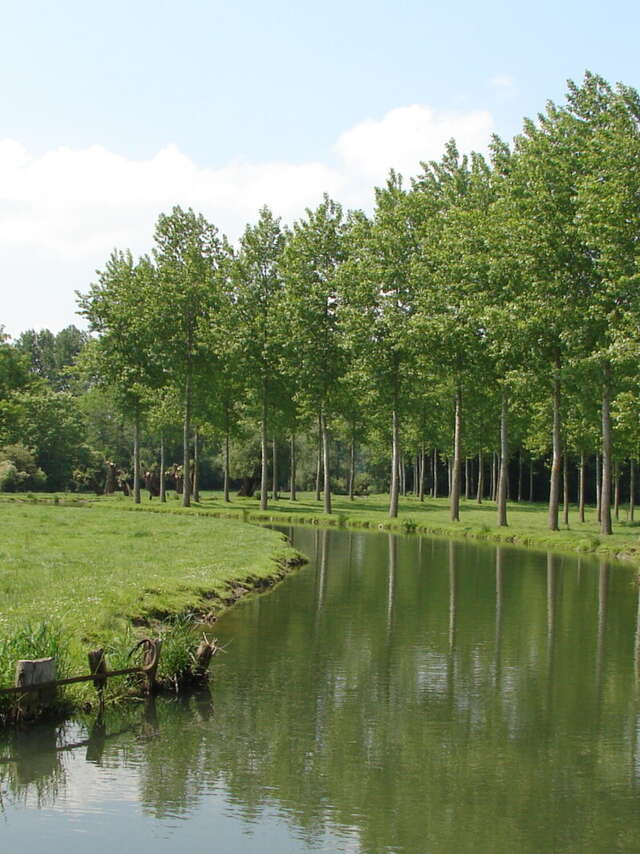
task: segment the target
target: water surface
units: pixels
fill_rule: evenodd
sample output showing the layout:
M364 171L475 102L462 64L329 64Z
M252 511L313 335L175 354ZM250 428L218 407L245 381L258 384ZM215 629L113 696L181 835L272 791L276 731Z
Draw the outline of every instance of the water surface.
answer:
M134 850L140 854L179 850L279 854L310 852L599 852L640 850L638 725L639 670L638 595L634 573L625 567L536 552L435 539L290 528L295 546L311 558L310 564L271 593L236 606L214 628L227 653L216 660L211 694L139 704L106 717L9 735L1 744L0 789L0 850L62 854Z

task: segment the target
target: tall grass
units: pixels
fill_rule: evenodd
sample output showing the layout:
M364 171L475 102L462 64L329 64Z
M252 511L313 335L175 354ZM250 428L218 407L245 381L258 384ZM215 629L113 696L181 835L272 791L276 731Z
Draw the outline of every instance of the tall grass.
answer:
M25 621L14 629L10 636L0 638L0 686L10 686L14 684L17 661L23 659L35 659L52 657L56 659L56 671L58 679L69 675L70 651L63 627L57 622L45 622L33 623ZM17 699L15 695L0 695L0 722L14 718L17 711Z

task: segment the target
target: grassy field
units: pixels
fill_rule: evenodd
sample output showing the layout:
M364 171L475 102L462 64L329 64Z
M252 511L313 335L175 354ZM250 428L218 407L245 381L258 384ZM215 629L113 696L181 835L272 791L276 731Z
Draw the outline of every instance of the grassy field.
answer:
M541 503L509 503L509 527L500 529L496 524L496 504L487 500L480 506L473 500L461 502L461 521L455 524L449 520L449 504L446 498L421 502L412 496L401 498L398 518L394 520L388 518L388 495L376 495L356 498L352 503L346 496L334 496L333 513L330 517L323 513L322 503L316 502L312 493L298 493L298 501L290 502L287 492L277 501L270 500L268 512L260 512L258 500L233 496L230 504L225 504L221 492L202 492L200 502L184 512L172 492L165 506L144 496L140 509L174 513L205 513L224 517L229 516L250 521L272 520L292 524L317 524L435 534L507 542L546 549L595 553L606 557L626 559L640 567L640 521L630 522L626 519L626 510L621 508L619 521L614 520L614 534L608 537L600 536L595 507L587 508L585 523L579 523L576 508L571 506L569 527L556 532L548 531L547 506ZM131 500L120 495L109 499L101 498L96 502L135 508Z
M278 533L226 519L204 518L196 514L164 515L130 513L113 503L80 504L72 506L38 503L19 495L16 500L0 502L0 684L12 683L15 658L36 657L57 649L66 670L86 672L86 650L95 646L124 647L135 642L134 624L144 634L146 623L191 611L215 613L250 588L273 582L297 556Z

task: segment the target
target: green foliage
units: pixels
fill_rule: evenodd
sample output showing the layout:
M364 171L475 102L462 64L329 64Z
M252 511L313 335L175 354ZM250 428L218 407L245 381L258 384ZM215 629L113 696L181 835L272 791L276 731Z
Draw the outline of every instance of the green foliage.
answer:
M51 490L65 489L71 485L73 469L88 462L89 450L85 443L86 429L83 417L79 410L77 399L69 392L56 392L44 384L20 393L17 398L21 408L21 415L19 421L19 430L13 435L35 450L36 464L45 472L47 479L47 488Z
M22 444L8 445L0 449L0 491L11 492L28 490L32 489L37 490L45 488L47 479L45 473L37 466L33 452Z

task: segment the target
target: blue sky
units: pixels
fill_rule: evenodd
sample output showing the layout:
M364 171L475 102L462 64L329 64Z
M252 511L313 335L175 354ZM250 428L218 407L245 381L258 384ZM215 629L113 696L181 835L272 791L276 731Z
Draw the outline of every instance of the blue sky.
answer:
M549 99L562 100L566 78L580 79L585 68L640 88L637 42L640 8L629 2L502 3L338 2L160 2L2 2L0 49L0 321L12 335L32 326L57 329L74 320L74 288L85 290L114 244L142 252L149 249L155 216L175 203L194 205L234 238L264 201L290 221L327 190L349 205L367 206L372 184L381 181L390 165L411 173L421 158L436 157L446 133L455 133L463 147L482 147L492 130L508 138L519 131L523 115L534 115Z

